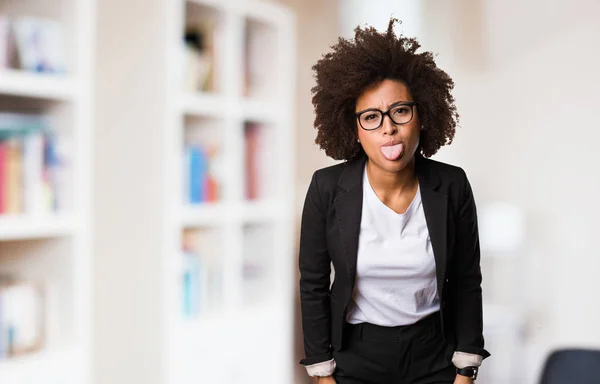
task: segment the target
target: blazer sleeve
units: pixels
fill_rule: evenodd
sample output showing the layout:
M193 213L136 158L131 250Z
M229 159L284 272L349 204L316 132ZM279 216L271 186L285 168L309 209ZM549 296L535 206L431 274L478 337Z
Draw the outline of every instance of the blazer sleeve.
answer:
M458 205L455 257L455 278L455 298L454 319L457 342L457 351L466 353L479 355L485 358L490 356L489 352L484 349L482 299L482 291L481 286L482 278L480 264L480 250L478 230L478 223L476 206L470 183L465 173L461 169L463 181Z
M318 172L314 172L306 197L302 214L299 251L300 293L305 356L299 363L305 365L311 365L332 359L330 335L330 305L329 292L331 268L326 238L326 209L321 198L317 178Z

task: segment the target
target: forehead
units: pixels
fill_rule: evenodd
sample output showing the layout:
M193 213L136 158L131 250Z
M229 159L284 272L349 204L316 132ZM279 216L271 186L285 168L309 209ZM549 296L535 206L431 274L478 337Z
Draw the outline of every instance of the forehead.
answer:
M357 98L356 107L357 110L369 108L378 108L382 109L387 108L391 103L406 101L413 101L411 93L407 85L401 81L387 79L367 89Z

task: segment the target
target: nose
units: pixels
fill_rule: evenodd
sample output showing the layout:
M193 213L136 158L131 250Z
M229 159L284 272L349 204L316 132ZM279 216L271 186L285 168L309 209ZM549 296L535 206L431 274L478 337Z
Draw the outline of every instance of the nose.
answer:
M396 125L387 114L383 118L382 127L382 131L384 135L393 135L397 133L398 129Z

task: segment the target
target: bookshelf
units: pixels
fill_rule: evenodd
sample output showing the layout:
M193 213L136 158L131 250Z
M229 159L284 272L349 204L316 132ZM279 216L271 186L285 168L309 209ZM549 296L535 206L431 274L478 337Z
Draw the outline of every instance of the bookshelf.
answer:
M167 35L167 101L164 143L166 148L165 171L166 189L164 205L167 218L164 222L165 248L163 253L164 309L164 346L165 366L162 382L183 384L204 381L235 383L292 382L293 363L292 342L294 269L293 238L294 207L293 202L294 147L293 104L295 69L294 15L282 5L257 1L224 1L194 0L173 2L169 5ZM200 146L217 147L218 156L206 156L209 170L218 185L216 197L205 199L191 199L195 161L181 152L192 142ZM189 73L181 68L199 68L182 59L182 36L186 30L192 47L205 47L200 60L212 69L209 80L190 80ZM201 303L197 308L181 308L183 296L192 301L194 294ZM182 283L182 274L192 275L198 268L202 270L190 284ZM197 243L184 248L192 254L182 263L182 242ZM271 368L263 370L266 360ZM193 35L199 29L204 35Z
M0 158L0 268L0 383L53 384L91 383L91 298L90 157L93 18L93 0L61 0L53 3L40 0L15 1L0 0L0 144L2 152ZM40 56L26 43L35 29L40 32L47 56ZM6 52L7 30L11 33L11 56ZM29 66L34 63L44 63L34 70ZM6 336L12 334L10 342Z

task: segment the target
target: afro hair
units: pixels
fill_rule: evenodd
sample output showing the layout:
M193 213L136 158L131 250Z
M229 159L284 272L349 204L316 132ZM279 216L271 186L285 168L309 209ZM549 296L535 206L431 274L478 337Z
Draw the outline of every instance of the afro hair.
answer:
M350 160L361 152L362 148L357 141L357 123L355 115L356 100L364 91L386 79L398 80L406 84L417 104L417 108L422 126L418 152L427 157L434 155L441 146L452 143L459 118L451 91L454 87L454 83L447 73L436 66L432 52L417 52L421 46L416 39L394 34L393 26L399 20L392 18L385 33L378 32L374 27L354 28L355 37L351 40L340 38L337 43L331 47L332 51L324 55L312 68L315 73L316 84L312 89L312 101L315 111L314 125L318 132L315 141L328 156L336 160Z

